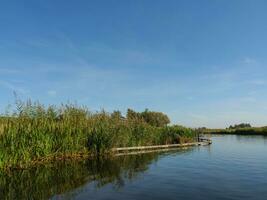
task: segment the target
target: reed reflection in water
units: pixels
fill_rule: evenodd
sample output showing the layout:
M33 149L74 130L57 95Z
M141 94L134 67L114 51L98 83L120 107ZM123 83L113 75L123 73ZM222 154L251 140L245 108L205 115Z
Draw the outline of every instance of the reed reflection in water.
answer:
M194 148L188 148L186 149L178 149L167 152L159 152L115 157L108 159L103 159L99 158L82 161L69 161L52 163L25 170L18 170L10 172L0 172L0 193L1 199L48 199L56 195L66 194L65 197L69 195L75 195L67 193L81 187L86 184L93 183L95 188L100 188L107 184L112 184L116 190L124 186L125 181L132 180L142 176L145 171L149 169L150 164L156 162L163 155L175 153L186 153Z

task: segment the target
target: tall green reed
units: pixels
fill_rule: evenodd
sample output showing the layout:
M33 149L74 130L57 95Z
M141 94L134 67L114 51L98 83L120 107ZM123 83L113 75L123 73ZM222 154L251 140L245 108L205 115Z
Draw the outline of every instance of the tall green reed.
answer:
M195 136L195 132L191 129L186 128L179 126L164 126L160 127L151 125L141 118L126 118L121 116L118 112L110 114L104 111L93 113L86 108L71 104L63 104L60 106L50 106L46 107L38 102L32 103L30 100L25 103L19 101L16 105L17 109L11 114L0 117L0 168L13 167L23 167L36 162L40 162L45 160L75 156L80 154L103 155L110 152L111 148L116 147L139 146L178 143L192 141Z

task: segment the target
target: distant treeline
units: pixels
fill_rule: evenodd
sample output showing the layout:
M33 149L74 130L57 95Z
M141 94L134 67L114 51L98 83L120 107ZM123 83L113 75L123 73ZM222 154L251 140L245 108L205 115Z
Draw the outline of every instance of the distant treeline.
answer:
M248 128L252 128L252 126L248 123L242 123L240 124L232 125L228 128L231 129L237 129Z
M45 106L37 102L26 101L28 102L17 101L15 107L15 111L5 115L0 118L0 168L24 167L36 163L57 159L61 159L84 156L106 155L112 153L111 149L115 147L120 147L139 146L184 143L193 141L196 137L196 131L191 129L176 125L169 126L170 121L168 116L160 112L155 112L147 110L143 112L137 112L129 108L125 117L118 110L111 113L105 111L95 112L91 112L85 107L69 104L58 106Z
M246 135L267 135L267 126L265 127L253 127L248 123L240 123L242 124L232 125L228 128L224 129L209 129L204 127L197 130L200 131L198 132L209 134L229 134Z

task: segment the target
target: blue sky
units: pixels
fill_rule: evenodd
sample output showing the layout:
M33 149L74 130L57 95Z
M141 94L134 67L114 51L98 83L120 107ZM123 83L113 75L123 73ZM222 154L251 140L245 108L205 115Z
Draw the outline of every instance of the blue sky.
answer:
M267 125L267 69L266 65L267 29L267 2L263 0L165 0L99 0L95 1L81 0L36 0L28 1L0 0L0 109L3 113L7 105L14 102L13 90L17 92L20 98L38 100L45 104L59 104L63 102L75 102L88 106L92 111L104 108L109 111L116 109L124 111L129 107L140 111L147 108L168 113L173 123L194 127L202 126L213 127L222 127L241 122L249 122L256 126Z

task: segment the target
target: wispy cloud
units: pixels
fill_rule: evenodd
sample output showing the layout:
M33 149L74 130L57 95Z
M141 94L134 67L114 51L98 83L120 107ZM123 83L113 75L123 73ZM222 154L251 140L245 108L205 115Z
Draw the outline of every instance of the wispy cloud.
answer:
M245 57L242 61L242 63L247 64L255 64L258 62L254 59L249 57Z
M256 80L251 80L248 82L254 85L263 86L267 85L267 81L266 80L258 79L254 79Z
M47 93L49 96L53 97L57 95L57 91L55 90L48 90Z
M48 40L43 38L38 38L34 39L29 39L24 42L25 44L31 46L31 47L42 48L46 48L52 45L51 41Z
M70 100L85 104L96 110L101 107L109 109L122 109L126 107L132 107L136 109L142 109L146 107L165 112L171 116L173 122L190 126L224 127L231 122L245 121L257 123L251 116L259 120L254 111L267 109L267 104L258 100L258 89L264 89L266 85L264 70L254 59L246 58L235 63L222 66L207 67L197 73L185 72L177 70L169 71L164 69L150 68L154 63L165 66L164 59L153 52L148 54L140 49L136 50L130 49L123 49L97 43L80 45L69 37L63 34L58 36L52 44L41 40L28 42L29 46L44 48L48 45L55 46L55 59L39 58L35 60L26 60L21 65L23 72L18 68L0 68L0 74L8 74L6 81L0 81L0 87L28 95L31 93L25 88L30 88L35 99L48 102L57 103ZM266 117L257 121L261 124ZM259 112L260 117L265 116ZM16 82L23 80L23 83Z
M20 87L22 86L17 86L17 85L7 81L4 81L0 80L0 88L1 86L10 90L13 92L17 92L17 93L25 95L25 94L29 94L30 91L27 89Z
M0 66L0 74L4 74L2 75L9 74L17 74L23 72L21 70L12 68L1 68Z

